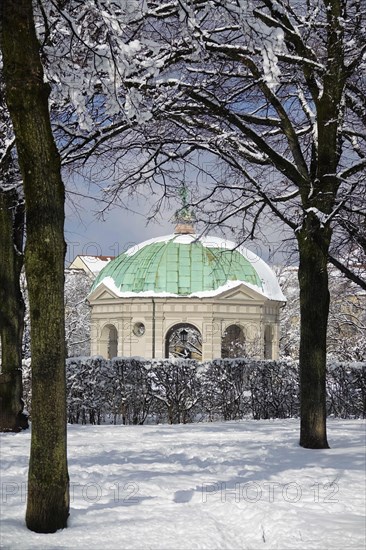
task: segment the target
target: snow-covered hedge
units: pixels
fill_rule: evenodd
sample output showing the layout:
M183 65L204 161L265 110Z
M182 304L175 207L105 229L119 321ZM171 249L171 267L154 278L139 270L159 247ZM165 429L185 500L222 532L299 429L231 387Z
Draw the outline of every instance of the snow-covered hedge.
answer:
M67 388L68 422L73 423L87 423L98 424L104 422L139 424L155 422L183 423L204 420L235 420L247 416L255 419L284 418L299 416L299 384L297 363L290 361L255 361L247 359L220 359L200 364L193 360L155 360L149 361L137 358L116 358L108 361L100 357L78 357L67 360ZM328 414L343 418L365 417L366 393L366 363L339 363L328 366L327 387L327 398ZM26 408L31 413L31 390L30 359L23 364L23 374Z
M366 363L351 363L343 362L341 363L333 363L328 367L327 382L327 404L328 414L343 418L356 417L361 417L365 418L366 414Z
M204 411L208 413L210 418L221 418L225 420L234 420L250 414L255 419L282 418L297 416L299 411L298 388L298 378L296 365L292 362L258 361L247 359L218 359L211 362L203 363L201 373L202 403Z

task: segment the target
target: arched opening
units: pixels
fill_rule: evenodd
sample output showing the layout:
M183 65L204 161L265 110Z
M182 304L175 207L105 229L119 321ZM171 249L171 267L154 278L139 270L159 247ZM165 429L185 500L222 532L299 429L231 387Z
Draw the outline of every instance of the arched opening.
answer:
M117 356L118 352L118 332L116 327L112 324L108 324L103 328L101 336L101 348L100 352L103 357L110 359Z
M194 326L188 323L182 323L175 325L168 330L165 340L165 358L190 358L198 361L202 361L202 337L200 331Z
M244 332L241 326L234 324L227 327L222 338L221 355L222 358L231 358L242 357L247 355L246 348L246 340Z

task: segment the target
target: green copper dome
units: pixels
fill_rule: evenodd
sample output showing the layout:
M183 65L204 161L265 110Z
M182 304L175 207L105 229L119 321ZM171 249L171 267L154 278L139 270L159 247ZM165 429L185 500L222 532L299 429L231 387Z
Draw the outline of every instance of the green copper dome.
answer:
M216 237L199 238L195 235L172 235L157 238L137 245L108 263L98 275L91 289L91 293L102 283L117 294L122 296L145 293L151 295L170 295L185 296L210 291L215 291L230 282L245 283L265 295L265 283L258 267L263 263L272 274L264 262L253 254L249 257L242 251L246 249L234 250L235 244Z

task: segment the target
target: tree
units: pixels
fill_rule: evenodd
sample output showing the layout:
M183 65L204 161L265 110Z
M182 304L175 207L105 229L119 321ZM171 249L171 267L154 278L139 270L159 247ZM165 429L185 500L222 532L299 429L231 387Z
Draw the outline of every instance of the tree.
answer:
M0 132L2 149L3 153L0 159L0 263L1 267L0 276L0 328L1 350L0 400L1 404L0 415L0 431L17 431L28 426L27 419L23 413L22 391L21 356L24 313L24 306L20 284L20 274L23 264L24 208L24 201L21 195L21 185L19 172L14 151L14 142L12 138L11 123L5 105L3 85L0 89Z
M365 275L366 269L366 210L364 204L364 186L360 186L359 192L355 191L352 198L352 203L346 206L345 210L338 216L337 223L335 229L331 252L330 261L337 269L351 281L366 291L366 279Z
M90 356L90 307L87 302L86 298L89 292L91 283L90 277L83 270L73 269L65 269L65 337L67 353L67 357ZM26 309L26 313L24 321L23 352L23 358L27 359L31 358L30 343L30 323L28 311L29 307L28 295L25 278L22 278L22 288Z
M103 42L108 42L108 29L110 24L123 28L123 17L118 23L118 19L128 8L117 9L116 13L111 9L111 13L100 11L98 4L93 2L80 6L81 3L72 1L39 3L34 6L37 31L40 40L39 47L47 78L52 84L50 104L52 128L60 150L62 163L75 169L78 161L84 166L85 159L89 159L96 148L103 148L104 143L112 136L119 135L131 126L123 115L115 118L114 93L108 90L113 88L115 74L113 74L114 60L106 61L104 52L98 50ZM1 161L1 168L3 179L5 175L4 168L14 143L14 139L11 121L3 100L0 104L2 154ZM7 271L8 278L6 299L15 304L19 301L19 279L17 270ZM13 404L21 402L21 386L16 376L10 377L8 372L3 378L2 391L16 395ZM20 357L19 340L13 331L7 331L6 343L3 347L3 353L11 347L12 353ZM24 308L18 308L16 314L19 327L23 324ZM17 413L13 407L15 416L11 423L17 425ZM71 201L74 192L70 186L68 190ZM109 62L110 74L104 68ZM9 191L9 181L3 183ZM4 247L8 245L3 238L1 242ZM7 403L11 403L3 393ZM16 234L19 242L19 230ZM3 330L2 339L6 338ZM10 418L7 412L8 423Z
M148 160L159 166L185 159L201 171L199 154L204 153L209 179L196 185L194 206L209 218L209 225L226 223L241 217L243 227L253 226L248 235L253 236L260 225L276 218L291 231L298 247L301 325L300 336L301 419L300 446L312 448L327 448L325 393L326 361L326 340L329 306L328 265L334 228L352 207L352 198L365 195L366 144L365 139L365 6L352 0L310 0L305 4L296 1L270 0L239 2L235 0L203 2L199 0L173 0L166 2L146 1L143 14L136 14L136 25L130 28L130 43L140 41L134 60L134 69L123 78L128 91L125 106L127 115L136 125L158 124L157 138L146 143L146 151L156 151ZM147 170L133 173L129 172L108 190L114 198L119 191L143 181ZM211 169L216 161L226 168L224 172L213 174Z
M0 265L2 266L0 274L0 301L1 305L0 316L1 358L0 393L1 408L0 413L0 431L17 431L28 427L27 417L23 414L22 389L22 373L21 369L22 355L22 344L24 313L24 303L20 286L20 273L23 263L24 204L18 195L16 187L9 185L9 189L0 188Z
M28 528L37 532L53 532L66 526L69 513L69 488L66 449L65 341L64 334L64 264L65 246L63 233L64 217L64 188L60 172L60 158L52 135L48 106L49 86L45 81L34 24L31 0L5 0L1 5L0 17L1 29L0 39L7 104L13 125L20 167L23 179L27 221L27 238L25 254L25 264L29 296L32 339L31 347L32 361L33 404L31 452L28 479L28 495L26 521Z
M65 274L65 337L67 345L68 357L85 356L90 355L90 307L87 302L86 297L90 289L91 283L90 279L84 271L80 270L67 270Z
M340 273L335 267L330 267L329 274L330 305L327 341L328 365L331 360L338 361L366 361L366 296L363 290ZM300 317L299 295L297 269L296 267L286 267L278 270L281 287L288 300L285 308L282 309L281 322L280 356L297 359L300 341L299 333Z

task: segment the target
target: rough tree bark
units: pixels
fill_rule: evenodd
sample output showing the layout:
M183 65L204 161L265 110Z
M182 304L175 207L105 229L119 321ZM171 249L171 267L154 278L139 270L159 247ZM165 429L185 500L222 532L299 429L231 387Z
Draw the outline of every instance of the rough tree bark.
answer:
M18 431L28 427L27 417L23 414L21 362L22 358L22 341L25 309L20 284L20 275L23 263L24 206L19 201L18 195L14 189L0 191L0 322L1 356L0 395L0 431Z
M49 86L45 82L35 30L31 0L3 0L0 7L1 39L7 104L13 124L20 166L23 178L27 221L27 238L25 254L25 264L30 306L32 370L32 429L31 452L28 479L28 495L26 521L28 528L37 532L54 532L58 529L66 527L69 513L69 487L66 446L65 348L64 327L64 264L65 246L63 230L64 222L64 188L60 172L60 159L52 134L48 106Z
M331 224L320 219L326 214L331 214L334 207L340 182L337 176L342 149L342 142L339 129L343 114L342 98L344 93L345 83L348 76L344 61L344 28L342 20L344 14L342 2L338 0L324 0L327 7L327 59L323 81L323 93L315 100L318 134L317 153L313 155L311 187L300 189L304 209L307 213L301 228L297 233L300 263L299 269L300 305L301 322L300 331L300 352L299 356L300 372L301 414L300 445L306 448L327 448L326 421L326 372L327 330L329 310L329 291L327 266L332 232Z
M300 443L302 447L315 449L320 448L328 448L326 428L326 340L329 306L329 296L327 262L330 239L330 229L326 230L319 229L319 222L315 216L310 216L305 227L297 236L299 252L299 269L298 273L300 293L300 308L301 320L299 360L300 368L301 406Z

